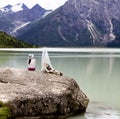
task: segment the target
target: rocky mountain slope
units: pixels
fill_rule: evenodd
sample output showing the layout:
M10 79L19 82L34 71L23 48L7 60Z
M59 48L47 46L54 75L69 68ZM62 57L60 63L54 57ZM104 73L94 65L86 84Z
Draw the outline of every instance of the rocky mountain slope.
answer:
M12 35L16 35L16 31L30 23L36 20L41 18L45 13L46 15L46 12L50 12L52 10L45 10L45 9L41 7L37 4L30 9L24 4L22 3L20 3L16 5L11 6L13 5L8 5L2 8L0 8L0 30L4 31Z
M17 37L20 39L35 45L48 46L99 46L120 47L120 38L119 40L120 34L120 1L118 0L69 0L61 7L43 19L40 20L33 24L29 25L29 27L24 30L24 28Z

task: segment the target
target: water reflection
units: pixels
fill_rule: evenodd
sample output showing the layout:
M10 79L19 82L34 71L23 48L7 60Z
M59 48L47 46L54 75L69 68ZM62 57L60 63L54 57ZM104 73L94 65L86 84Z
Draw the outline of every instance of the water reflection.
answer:
M101 65L104 65L104 71L103 69L104 73L100 73L103 74L106 79L110 79L111 76L113 71L113 67L115 62L115 58L111 57L103 59L103 62L102 60ZM99 60L96 60L96 58L93 58L89 59L87 66L86 73L88 76L89 76L93 75L95 71L101 69L99 68L98 67L100 67L100 64L98 62ZM98 65L98 66L95 65L99 64ZM95 62L97 61L97 63ZM97 66L97 69L96 68Z
M118 107L116 107L104 104L105 103L91 102L90 102L89 106L85 114L74 116L67 118L70 119L120 119L120 108Z
M107 105L103 103L92 102L91 104L90 102L90 107L89 105L88 110L86 114L85 115L86 118L89 119L119 119L120 117L120 108L108 105Z

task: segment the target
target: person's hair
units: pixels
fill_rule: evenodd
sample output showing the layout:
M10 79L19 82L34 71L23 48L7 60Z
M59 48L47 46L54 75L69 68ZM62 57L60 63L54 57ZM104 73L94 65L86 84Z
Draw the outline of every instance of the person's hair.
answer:
M31 59L29 59L28 64L32 63L31 62Z
M53 70L52 69L48 63L46 68L49 70Z

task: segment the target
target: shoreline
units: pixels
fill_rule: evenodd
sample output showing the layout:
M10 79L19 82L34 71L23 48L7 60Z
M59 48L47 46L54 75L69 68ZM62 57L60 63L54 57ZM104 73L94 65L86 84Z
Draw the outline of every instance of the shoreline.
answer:
M8 52L12 51L25 52L23 51L30 52L28 51L37 52L41 52L44 50L42 49L47 49L48 52L74 52L72 53L77 52L82 52L86 53L84 52L88 53L92 52L99 53L115 53L113 52L118 53L120 53L120 48L61 48L57 47L59 48L45 47L41 47L43 48L0 48L0 51L10 51Z

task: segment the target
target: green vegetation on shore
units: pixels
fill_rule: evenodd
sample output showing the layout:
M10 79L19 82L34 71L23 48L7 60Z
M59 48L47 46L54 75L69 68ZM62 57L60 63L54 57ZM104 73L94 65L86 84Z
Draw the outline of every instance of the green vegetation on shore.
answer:
M33 46L28 44L22 41L18 40L14 37L13 37L2 31L0 31L0 48L26 48L35 47Z
M10 109L5 105L7 104L4 104L1 100L0 103L0 119L8 119L10 116Z

